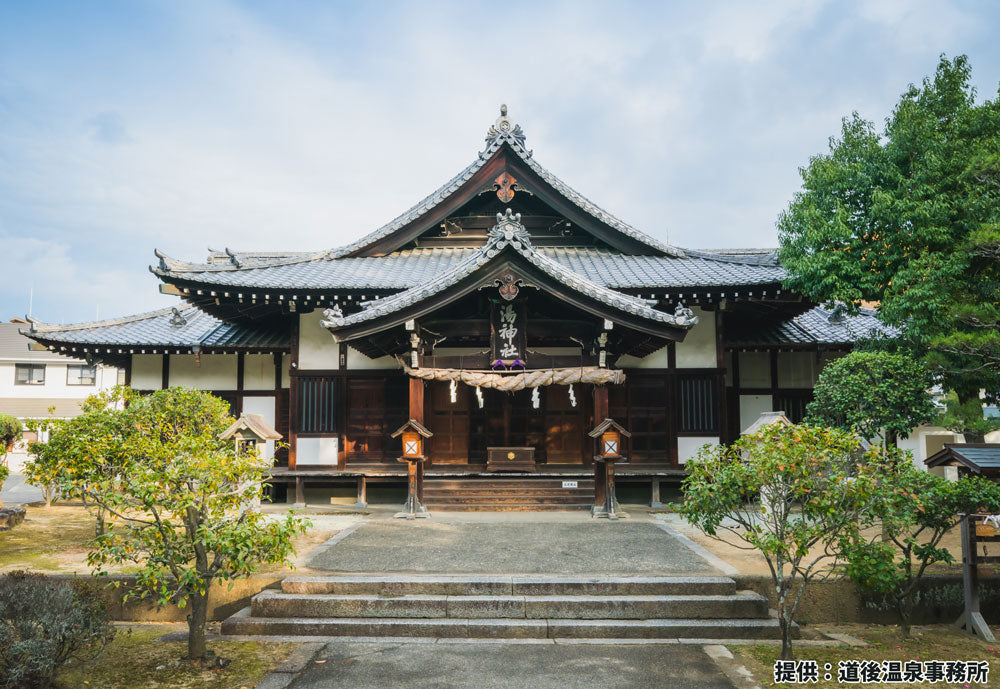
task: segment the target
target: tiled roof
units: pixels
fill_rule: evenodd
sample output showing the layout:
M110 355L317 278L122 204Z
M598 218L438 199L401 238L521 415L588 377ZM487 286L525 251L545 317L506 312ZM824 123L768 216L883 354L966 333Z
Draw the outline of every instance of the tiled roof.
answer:
M489 233L489 239L483 247L470 253L448 271L437 274L435 278L384 299L368 302L363 310L349 315L332 315L334 310L328 310L324 326L334 331L341 328L394 313L426 299L459 282L498 256L507 247L519 254L545 273L574 290L613 308L656 322L687 328L698 322L689 310L672 314L654 309L644 300L615 291L599 283L590 280L535 249L530 241L530 236L520 222L520 215L514 215L508 208L505 215L497 214L497 224Z
M570 187L538 163L531 152L525 148L525 138L520 126L513 123L507 116L505 105L501 110L501 115L487 133L486 146L475 161L438 189L389 223L351 244L331 251L330 256L334 258L345 256L378 241L417 219L438 205L456 191L478 171L502 145L506 144L538 175L568 200L587 213L632 239L657 251L672 255L683 256L683 251L656 240L610 214Z
M57 361L64 363L68 360L51 352L29 350L32 341L19 331L26 326L20 323L0 323L0 361L28 362Z
M946 462L953 458L971 468L978 470L986 469L994 472L1000 470L1000 444L972 444L946 443L942 450L926 459L925 463L931 466L936 466Z
M863 339L877 335L896 336L899 331L881 322L874 310L862 309L858 315L841 314L839 318L835 317L831 320L832 312L820 305L792 319L775 324L762 326L756 322L752 327L740 328L726 334L726 344L739 346L800 345L825 344L830 345L851 345Z
M478 248L439 248L411 248L379 257L349 257L333 259L323 255L291 263L283 261L263 267L217 270L204 266L169 272L171 276L186 281L222 286L267 289L303 289L326 290L369 289L408 289L436 279L478 252ZM685 257L624 255L604 249L588 248L540 247L536 251L584 278L610 288L668 288L706 286L767 284L781 281L786 273L775 261L762 261L759 256L747 256L749 261L739 261L728 255L703 252Z
M289 336L286 329L262 324L238 324L223 322L189 304L117 319L70 325L45 324L34 321L31 330L21 331L27 336L40 341L82 345L168 347L190 348L196 345L209 349L281 349L289 347Z

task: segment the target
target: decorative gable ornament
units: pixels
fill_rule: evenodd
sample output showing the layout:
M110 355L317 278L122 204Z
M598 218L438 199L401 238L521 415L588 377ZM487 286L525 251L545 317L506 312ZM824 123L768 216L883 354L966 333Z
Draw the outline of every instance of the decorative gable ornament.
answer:
M496 190L497 196L500 201L506 203L513 199L517 188L517 179L504 171L494 181L494 187Z
M485 138L486 144L500 143L504 141L509 141L514 142L523 147L525 143L525 134L519 125L512 122L508 117L506 104L501 104L500 116L489 129Z

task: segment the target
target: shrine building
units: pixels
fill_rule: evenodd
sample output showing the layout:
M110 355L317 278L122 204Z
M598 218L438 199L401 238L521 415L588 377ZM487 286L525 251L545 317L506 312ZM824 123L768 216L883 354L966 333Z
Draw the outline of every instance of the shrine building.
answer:
M730 443L763 412L783 410L792 421L800 421L820 368L881 327L871 311L855 316L825 309L782 287L784 272L771 249L694 250L676 247L648 236L599 207L540 165L504 107L471 164L405 213L347 246L310 252L213 252L203 264L176 260L156 251L159 291L181 298L177 307L111 320L63 326L33 321L25 334L49 351L125 369L127 383L141 392L183 385L208 390L229 402L235 414L259 414L284 437L285 448L268 439L264 452L276 458L272 485L291 502L325 501L348 490L363 505L369 491L399 489L407 479L401 437L392 434L413 419L425 431L420 489L429 508L508 509L590 507L601 472L591 431L610 418L622 427L619 491L630 489L657 503L661 482L679 482L686 462L705 443Z

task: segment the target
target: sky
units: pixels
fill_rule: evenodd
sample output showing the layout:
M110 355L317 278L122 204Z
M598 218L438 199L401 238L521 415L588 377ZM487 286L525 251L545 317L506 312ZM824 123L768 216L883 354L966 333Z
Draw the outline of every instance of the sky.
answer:
M775 221L800 186L799 168L820 152L851 111L882 124L907 86L933 73L940 55L968 54L980 98L996 98L1000 75L1000 3L933 0L670 2L388 2L238 2L207 0L63 2L0 0L0 319L31 315L44 322L65 323L113 317L171 305L148 270L155 247L174 257L202 262L208 249L318 251L348 243L394 218L474 160L503 102L541 164L599 205L659 240L690 248L777 246Z

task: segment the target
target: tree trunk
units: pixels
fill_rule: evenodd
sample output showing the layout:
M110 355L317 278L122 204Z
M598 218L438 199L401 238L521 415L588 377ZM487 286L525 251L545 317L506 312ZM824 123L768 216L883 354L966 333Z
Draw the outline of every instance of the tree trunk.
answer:
M898 440L898 434L894 431L888 430L888 428L885 432L885 445L887 449L891 447L896 447Z
M956 392L960 406L973 403L977 404L981 404L981 399L979 393L978 387L974 389L964 390L957 390ZM966 443L985 443L985 432L976 430L964 429L963 433ZM981 420L982 410L979 411L980 418L976 420ZM966 422L971 421L967 419Z
M898 609L900 620L900 632L903 639L909 638L911 634L911 623L914 606L915 591L910 591L899 600Z
M782 660L794 660L791 636L791 627L790 622L786 616L786 602L785 598L788 592L779 592L777 599L777 607L778 619L782 642L781 657Z
M206 631L208 607L208 592L207 587L203 594L195 593L191 598L191 608L187 619L189 628L188 647L188 660L197 661L203 660L207 656L206 641Z
M95 534L97 538L105 534L106 530L106 522L105 509L98 507L96 517Z

